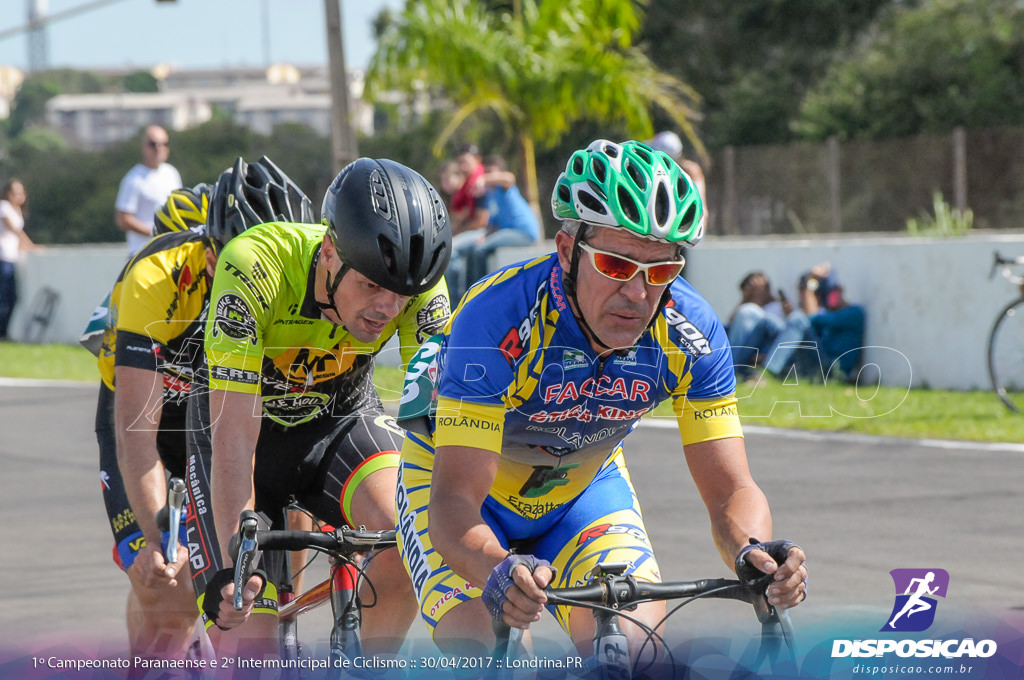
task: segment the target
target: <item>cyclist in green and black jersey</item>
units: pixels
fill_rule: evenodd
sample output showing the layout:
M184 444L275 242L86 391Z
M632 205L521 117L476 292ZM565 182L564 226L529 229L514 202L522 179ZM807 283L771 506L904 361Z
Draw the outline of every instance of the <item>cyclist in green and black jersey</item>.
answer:
M323 203L322 224L269 223L251 229L229 243L218 262L205 341L210 387L191 398L189 488L197 522L189 527L194 584L203 611L215 645L227 654L240 639L260 641L252 655L276 651L276 585L256 575L245 588L246 609L236 613L231 605L234 588L227 547L243 508L262 510L276 523L292 498L330 524L390 529L395 527L394 497L403 432L386 413L371 381L374 355L397 333L404 362L447 321L450 307L443 275L451 255L450 221L440 196L421 175L392 160L361 158L344 168L330 186ZM367 652L396 652L417 612L416 601L396 550L375 555L369 568L378 606L364 610L363 631Z

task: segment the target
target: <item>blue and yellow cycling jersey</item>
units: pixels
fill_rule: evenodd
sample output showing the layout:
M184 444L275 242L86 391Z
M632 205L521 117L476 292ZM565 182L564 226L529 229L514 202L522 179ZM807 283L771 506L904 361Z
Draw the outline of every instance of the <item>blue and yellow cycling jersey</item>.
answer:
M594 352L571 310L562 286L562 271L555 253L497 271L471 289L437 341L424 346L410 365L410 378L429 377L435 387L428 435L410 433L417 446L406 446L402 453L408 462L430 468L428 457L435 447L449 445L472 446L501 454L491 497L524 519L538 519L576 497L599 473L630 429L661 402L671 399L684 445L742 435L736 408L734 369L724 327L708 303L682 278L671 285L669 302L634 347L602 359ZM407 379L402 419L415 415L413 392L430 389Z

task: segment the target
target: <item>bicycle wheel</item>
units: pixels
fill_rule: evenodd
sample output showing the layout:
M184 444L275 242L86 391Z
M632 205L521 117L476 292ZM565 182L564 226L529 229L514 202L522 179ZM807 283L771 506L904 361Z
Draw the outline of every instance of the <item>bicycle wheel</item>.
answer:
M1018 413L1024 412L1024 297L1008 304L999 315L993 327L989 338L988 355L989 372L993 390L1009 409Z

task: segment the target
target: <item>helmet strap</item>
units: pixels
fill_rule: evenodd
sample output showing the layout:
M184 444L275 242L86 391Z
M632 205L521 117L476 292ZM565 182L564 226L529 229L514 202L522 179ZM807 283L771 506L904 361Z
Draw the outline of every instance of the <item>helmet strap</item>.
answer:
M589 230L589 225L582 223L574 236L570 262L570 269L563 282L564 288L567 295L575 308L577 318L587 334L600 346L609 349L615 349L600 339L600 338L587 321L578 300L576 282L582 250L579 245L584 242Z
M314 299L314 302L321 311L331 310L335 313L340 323L341 319L341 313L337 306L335 299L336 292L340 285L341 281L349 268L347 264L342 263L337 275L332 279L330 272L326 272L326 279L325 284L328 302L324 303Z
M613 348L601 339L586 320L578 300L576 282L582 249L578 246L585 241L589 225L582 223L574 237L570 265L570 270L564 278L563 285L566 293L576 310L576 316L586 332L597 344L608 349L612 349L616 355L623 356L628 353L628 349L624 348L618 349ZM671 298L670 285L665 287L659 303L645 329L650 329L655 324L658 317Z

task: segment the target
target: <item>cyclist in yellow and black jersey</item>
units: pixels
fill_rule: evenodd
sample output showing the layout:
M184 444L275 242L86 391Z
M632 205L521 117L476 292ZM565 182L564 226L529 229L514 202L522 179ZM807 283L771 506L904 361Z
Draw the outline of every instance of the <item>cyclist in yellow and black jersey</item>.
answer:
M217 252L234 233L207 231L205 223L210 204L215 211L226 199L205 185L175 191L154 219L158 234L127 264L116 281L110 297L110 319L98 354L102 381L95 427L100 448L104 500L115 541L114 561L127 572L132 585L127 612L129 636L134 653L171 657L180 656L198 615L188 577L185 529L180 530L178 562L166 564L163 552L168 536L157 527L155 516L166 500L166 473L185 477L187 399L201 364L204 324ZM284 215L269 205L258 207L250 225ZM269 177L283 175L268 159L249 167ZM244 164L240 158L226 176L240 170Z
M341 170L325 194L321 225L276 223L259 225L232 241L218 260L205 341L211 390L199 390L190 401L189 484L197 521L190 525L195 587L217 653L240 653L234 646L244 639L262 646L242 652L250 656L277 652L276 584L256 575L244 589L246 608L238 613L230 606L234 589L227 546L243 509L261 510L276 524L291 498L329 524L393 529L398 454L404 433L385 412L371 380L373 358L391 337L398 335L406 362L421 342L439 330L449 318L449 303L443 275L450 258L451 238L448 214L437 191L418 173L392 160L360 158ZM378 604L363 611L363 645L368 653L396 653L416 613L416 601L396 550L385 550L371 557L368 574Z

